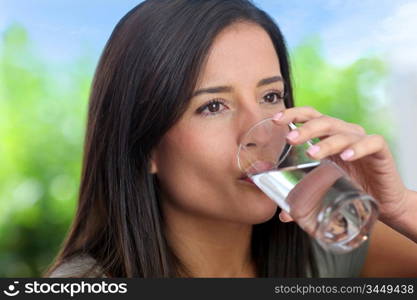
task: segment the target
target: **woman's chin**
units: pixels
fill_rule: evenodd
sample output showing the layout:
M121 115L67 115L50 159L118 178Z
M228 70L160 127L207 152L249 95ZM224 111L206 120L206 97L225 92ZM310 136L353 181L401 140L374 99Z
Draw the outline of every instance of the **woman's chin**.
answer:
M238 199L239 211L240 211L239 215L245 220L245 223L257 224L266 222L272 218L275 214L278 207L278 205L252 183L248 183L240 181L239 191L231 198Z
M247 206L247 212L246 216L251 224L258 224L266 222L272 218L276 213L278 205L265 195L262 195L262 197L259 197L253 201L249 202Z

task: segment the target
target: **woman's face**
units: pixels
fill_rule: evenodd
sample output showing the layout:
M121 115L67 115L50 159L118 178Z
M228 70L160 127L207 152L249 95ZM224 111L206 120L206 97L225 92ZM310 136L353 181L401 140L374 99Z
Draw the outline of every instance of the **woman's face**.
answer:
M253 124L278 112L285 108L283 100L284 90L279 61L271 40L266 32L259 26L248 23L236 23L223 30L214 41L206 63L199 77L195 91L188 108L181 118L163 137L160 143L153 151L152 172L157 175L163 194L162 201L167 205L184 213L192 214L201 217L248 224L264 223L273 216L277 206L253 184L241 179L243 174L238 167L236 155L239 143L245 133Z

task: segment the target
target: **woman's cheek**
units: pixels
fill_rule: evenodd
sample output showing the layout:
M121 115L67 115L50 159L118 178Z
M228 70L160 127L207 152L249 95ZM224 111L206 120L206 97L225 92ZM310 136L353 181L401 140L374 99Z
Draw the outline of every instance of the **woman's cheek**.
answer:
M171 129L164 139L161 149L164 148L165 156L162 160L169 160L167 163L176 169L181 168L191 175L207 180L208 176L236 176L238 169L236 156L238 147L232 124L228 121L220 118L215 120L195 120L178 124L176 127Z

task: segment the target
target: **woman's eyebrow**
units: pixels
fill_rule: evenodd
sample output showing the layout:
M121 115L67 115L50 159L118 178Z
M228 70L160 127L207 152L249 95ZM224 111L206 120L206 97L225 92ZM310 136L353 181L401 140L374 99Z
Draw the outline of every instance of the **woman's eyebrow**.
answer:
M272 83L277 82L283 82L283 78L280 76L275 76L271 77L265 78L259 81L257 85L257 87L258 87Z
M217 93L221 93L232 92L233 90L233 88L229 86L216 86L218 87L213 87L205 88L198 90L193 93L192 97L195 97L201 94L206 93L212 93L210 94Z
M206 93L212 94L217 93L229 93L233 91L233 88L229 86L218 86L216 87L212 87L200 89L194 92L192 96L193 97L195 97L201 94ZM258 87L272 83L277 82L282 82L283 80L281 76L275 76L271 77L265 78L258 82L257 87Z

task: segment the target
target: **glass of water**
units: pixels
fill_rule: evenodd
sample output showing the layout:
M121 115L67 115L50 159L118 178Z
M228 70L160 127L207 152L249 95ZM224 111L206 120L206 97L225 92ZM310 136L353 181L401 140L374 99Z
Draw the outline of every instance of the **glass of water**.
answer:
M366 194L358 184L354 182L342 168L329 159L313 160L305 152L312 144L311 140L301 145L291 145L286 142L286 136L290 130L296 128L294 124L284 125L278 125L270 118L259 122L249 129L240 143L238 153L238 164L241 171L261 190L270 198L277 203L280 208L289 214L300 227L314 238L324 249L337 253L345 253L354 249L367 239L371 229L378 216L378 204L372 197Z

